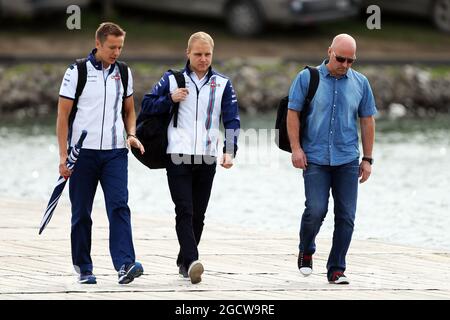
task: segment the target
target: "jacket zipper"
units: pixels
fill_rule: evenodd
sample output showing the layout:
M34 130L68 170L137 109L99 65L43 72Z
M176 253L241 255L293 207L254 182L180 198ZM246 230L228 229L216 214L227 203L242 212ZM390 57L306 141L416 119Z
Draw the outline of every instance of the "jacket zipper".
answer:
M200 90L197 86L197 85L190 75L189 76L196 89L197 94L196 101L196 114L195 129L195 133L194 150L194 154L196 154L197 138L197 131L198 113L198 105L199 95L202 88L209 82L209 77L207 80L200 88Z
M200 92L205 85L208 84L209 80L209 78L201 87L199 90L196 85L197 93L196 110L196 114L195 131L195 145L194 154L196 154L197 136L197 131L198 113L198 103Z
M100 150L102 150L103 133L104 125L105 114L106 102L106 84L108 76L105 79L103 67L102 65L102 75L104 79L104 102L103 111L102 126L101 137L100 146Z
M195 129L195 133L194 150L194 155L196 154L197 136L197 131L198 113L198 106L199 94L200 92L196 84L194 82L194 84L196 88L197 93L196 102L196 114Z

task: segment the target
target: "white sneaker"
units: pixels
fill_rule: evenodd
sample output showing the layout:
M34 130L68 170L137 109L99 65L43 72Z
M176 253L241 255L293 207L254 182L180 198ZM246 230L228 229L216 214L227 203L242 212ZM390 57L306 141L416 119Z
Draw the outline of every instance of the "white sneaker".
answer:
M204 268L202 264L199 260L195 260L197 261L192 262L189 267L188 270L188 274L192 284L196 284L202 281L201 276L204 271Z
M313 269L313 264L312 255L306 255L301 252L299 252L298 259L297 264L298 262L298 267L301 274L305 277L306 277L312 274Z
M312 274L312 268L307 267L303 267L299 269L301 274L305 277L306 277Z
M334 272L329 280L330 285L331 284L349 284L350 282L343 272L337 271L338 272Z

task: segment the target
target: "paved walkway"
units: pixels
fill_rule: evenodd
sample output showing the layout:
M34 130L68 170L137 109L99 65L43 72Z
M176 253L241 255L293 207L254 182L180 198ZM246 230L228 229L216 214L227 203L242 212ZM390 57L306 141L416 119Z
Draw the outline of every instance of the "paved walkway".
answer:
M94 210L93 215L93 244L92 253L98 285L77 285L70 258L70 209L59 205L47 229L39 237L38 228L46 203L0 199L0 270L3 278L0 287L0 299L236 299L450 299L450 253L392 245L370 241L353 241L348 254L348 274L352 284L345 286L329 285L326 279L325 265L330 244L329 240L319 239L314 262L314 274L307 278L302 277L296 267L297 253L297 239L291 234L260 233L228 227L207 224L200 247L201 258L206 270L201 283L196 286L179 277L175 261L178 248L172 215L155 217L139 214L133 214L133 227L136 253L145 270L144 275L129 285L119 285L108 251L108 224L103 210Z

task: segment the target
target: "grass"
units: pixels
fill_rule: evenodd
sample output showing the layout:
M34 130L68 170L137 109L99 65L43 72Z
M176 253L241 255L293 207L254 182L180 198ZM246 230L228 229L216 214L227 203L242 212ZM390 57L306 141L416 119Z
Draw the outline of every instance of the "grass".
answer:
M386 15L382 16L381 25L381 29L377 30L370 30L366 28L364 16L358 18L330 23L323 23L318 28L319 34L327 34L331 36L338 33L343 32L351 34L361 39L363 38L391 42L401 42L421 44L426 44L438 49L442 47L442 45L450 42L450 35L439 31L433 26L431 22L423 18L415 18L411 19L411 17Z
M450 76L450 66L438 66L440 67L427 68L430 72L432 77L435 78L440 78L448 76Z
M5 69L4 73L3 71L2 74L3 78L5 81L20 74L29 72L33 67L33 65L31 64L15 64L17 65L13 65Z
M277 42L290 41L294 39L321 41L328 43L329 39L336 34L342 32L349 33L362 40L372 40L388 42L401 42L411 44L427 44L430 48L438 50L445 46L450 47L450 35L437 31L429 20L414 17L382 15L381 30L369 30L366 26L367 14L361 16L339 21L322 23L315 26L305 26L288 28L272 27L255 39L257 40L268 40ZM201 17L195 17L152 12L141 10L119 7L115 14L107 20L117 21L128 33L127 37L133 41L155 41L169 43L175 43L184 42L187 36L200 29L207 30L216 38L222 41L233 41L237 39L226 30L224 21L219 19L209 19ZM92 35L100 23L106 19L101 18L100 10L96 8L82 9L81 23L83 29L75 31L68 31L66 27L66 20L69 16L64 12L35 18L9 19L3 19L0 23L0 35L65 35L69 32L76 33L81 36Z
M49 36L53 35L60 36L66 35L70 32L82 36L92 36L101 22L106 21L113 21L120 25L127 33L127 38L132 40L141 41L161 41L172 42L185 41L186 36L197 30L200 24L221 36L225 35L226 31L217 26L216 21L205 19L196 20L193 23L191 18L180 16L157 15L151 14L151 19L149 19L149 12L145 12L134 10L127 10L127 15L116 13L106 19L103 18L99 10L94 8L82 10L80 30L68 30L66 26L66 20L69 15L60 12L38 17L23 17L3 19L0 22L1 31L0 35L8 35Z

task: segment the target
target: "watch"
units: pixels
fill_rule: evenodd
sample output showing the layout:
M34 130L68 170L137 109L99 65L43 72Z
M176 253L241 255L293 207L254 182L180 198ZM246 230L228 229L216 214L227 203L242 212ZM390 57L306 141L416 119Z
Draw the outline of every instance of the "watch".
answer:
M363 156L362 161L366 161L369 162L370 165L372 165L374 160L373 159L373 158L368 157L364 157Z

